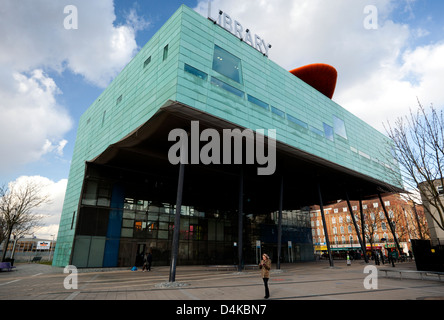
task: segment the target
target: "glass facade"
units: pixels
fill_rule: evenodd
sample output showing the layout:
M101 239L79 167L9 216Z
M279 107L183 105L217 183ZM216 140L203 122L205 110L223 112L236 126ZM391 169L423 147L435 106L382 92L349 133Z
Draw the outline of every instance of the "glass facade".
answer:
M89 177L85 184L80 208L75 240L73 264L80 267L124 266L141 265L140 257L147 249L152 251L156 265L168 265L170 261L176 206L156 196L156 188L146 189L136 181L117 182L106 178L106 169L102 174L100 166L94 166L87 171ZM182 264L237 264L238 222L237 210L201 207L197 202L196 205L183 205L181 209L178 262ZM266 252L275 260L277 256L278 212L259 213L246 211L244 215L243 230L244 264L255 264L259 258L256 248L258 240L261 244L261 249ZM282 257L285 262L312 258L312 241L309 211L308 207L301 210L283 211L282 218ZM140 193L152 194L152 197L141 197ZM156 185L161 183L157 179Z

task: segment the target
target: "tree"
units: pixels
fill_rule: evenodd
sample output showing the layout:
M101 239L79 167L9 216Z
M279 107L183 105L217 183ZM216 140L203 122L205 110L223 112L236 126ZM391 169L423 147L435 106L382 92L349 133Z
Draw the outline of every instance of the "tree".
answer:
M415 112L411 111L409 116L397 118L393 127L388 123L387 133L389 137L393 142L393 154L400 166L402 178L408 190L414 193L420 193L424 205L424 209L435 222L438 227L444 230L444 203L440 194L439 186L444 186L444 179L443 175L444 165L444 121L443 112L436 110L432 104L428 113L418 99L419 109Z
M28 233L39 225L39 221L42 219L42 215L35 213L35 209L42 205L50 202L49 195L45 195L41 193L42 186L31 180L21 183L15 182L11 183L7 186L0 187L0 227L4 241L2 261L4 261L10 237L13 233L17 238Z

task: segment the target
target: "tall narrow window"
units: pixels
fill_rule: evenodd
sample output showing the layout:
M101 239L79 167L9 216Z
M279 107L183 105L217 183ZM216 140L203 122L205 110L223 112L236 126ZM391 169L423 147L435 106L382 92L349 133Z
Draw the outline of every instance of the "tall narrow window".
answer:
M71 224L71 231L73 228L75 219L75 215L76 211L73 211L72 219Z
M335 116L333 116L334 128L334 132L338 135L345 139L347 139L347 136L344 121L341 119Z
M163 53L163 61L165 61L167 59L168 55L168 46L167 44L164 48Z
M106 109L103 113L101 126L102 125L103 126L105 121L106 111Z
M333 128L325 123L323 123L324 130L325 136L328 140L334 141L334 133Z
M143 68L144 67L145 68L151 61L151 56L147 58L144 62Z
M116 106L117 105L122 101L123 95L121 95L117 98L116 102Z

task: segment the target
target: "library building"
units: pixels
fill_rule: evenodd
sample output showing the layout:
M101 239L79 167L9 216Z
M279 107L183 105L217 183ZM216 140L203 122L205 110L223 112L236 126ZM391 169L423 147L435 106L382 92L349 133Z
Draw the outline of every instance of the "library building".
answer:
M341 199L359 200L401 191L399 166L394 160L387 137L333 101L337 72L335 67L316 61L306 66L296 66L291 70L284 69L268 57L274 48L271 39L264 39L220 9L205 17L186 6L181 6L153 36L80 118L53 261L53 266L99 267L129 267L140 265L144 254L151 251L154 266L228 264L242 266L258 263L261 253L267 253L274 263L314 260L310 210L311 205L323 206Z

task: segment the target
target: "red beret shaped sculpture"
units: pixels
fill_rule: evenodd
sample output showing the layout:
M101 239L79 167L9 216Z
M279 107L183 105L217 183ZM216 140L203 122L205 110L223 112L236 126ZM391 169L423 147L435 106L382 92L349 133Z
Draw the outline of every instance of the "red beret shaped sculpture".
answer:
M337 78L337 72L335 68L331 66L326 64L319 64L312 64L291 70L290 73L291 73L300 79L316 89L323 94L329 98L332 99L335 90Z

